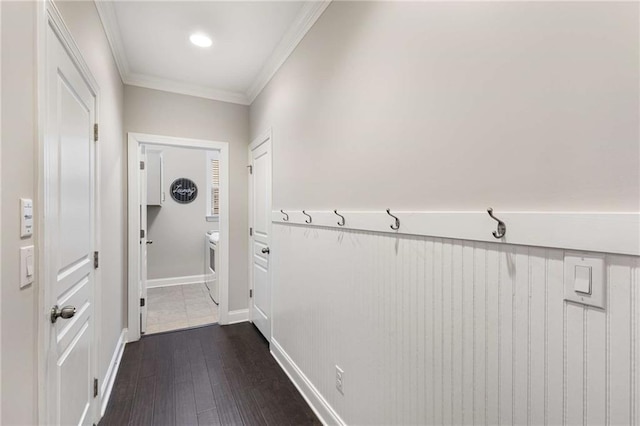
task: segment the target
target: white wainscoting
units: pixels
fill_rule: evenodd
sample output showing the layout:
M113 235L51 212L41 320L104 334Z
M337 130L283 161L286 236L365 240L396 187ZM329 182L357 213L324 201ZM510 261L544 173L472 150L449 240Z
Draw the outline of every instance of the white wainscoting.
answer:
M274 222L271 256L273 279L273 339L278 343L278 362L288 363L287 372L299 376L296 381L309 401L325 402L329 407L315 407L317 412L336 412L324 421L335 422L336 417L348 424L567 424L640 425L640 257L607 254L606 310L600 310L563 301L563 250L505 244L283 224ZM344 396L335 388L335 364L344 370Z

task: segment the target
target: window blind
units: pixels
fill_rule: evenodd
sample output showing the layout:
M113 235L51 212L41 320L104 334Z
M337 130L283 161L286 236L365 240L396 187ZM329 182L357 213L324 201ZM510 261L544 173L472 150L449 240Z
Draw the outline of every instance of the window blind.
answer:
M211 197L210 214L213 216L219 214L219 193L220 181L219 164L219 160L213 158L210 165L211 183Z

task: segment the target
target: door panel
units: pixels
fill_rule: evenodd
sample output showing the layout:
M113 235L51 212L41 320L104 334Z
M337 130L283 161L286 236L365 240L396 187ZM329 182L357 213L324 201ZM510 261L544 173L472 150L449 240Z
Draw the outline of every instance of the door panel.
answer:
M74 336L73 340L67 347L60 351L61 355L58 361L59 379L58 377L59 395L64 396L60 399L59 424L66 425L77 424L79 419L86 419L91 405L91 382L84 379L91 374L91 352L92 338L89 318L87 317L85 322L81 323L79 330ZM91 423L87 421L83 423Z
M90 234L91 219L92 181L86 178L90 173L92 151L90 146L91 140L92 126L86 125L92 121L91 111L60 73L58 79L60 124L60 134L65 136L59 147L60 179L60 232L63 237L60 242L60 267L71 264L83 258L91 249L91 241L85 237Z
M271 224L271 142L270 138L250 150L251 162L253 171L251 182L251 216L253 231L253 236L251 240L252 248L251 275L252 280L253 296L251 303L252 313L252 321L265 337L270 341L271 333L271 291L269 267L269 259L270 253L263 253L263 250L269 250L269 240Z
M93 137L96 98L52 29L48 26L47 35L45 137L44 143L45 157L44 237L45 245L45 299L49 306L71 306L76 308L75 316L67 319L60 317L53 324L48 316L44 317L48 338L46 375L47 381L47 407L45 424L92 424L95 420L95 408L92 385L95 374L94 331L94 296L95 276L93 262L93 253L95 249L95 144Z

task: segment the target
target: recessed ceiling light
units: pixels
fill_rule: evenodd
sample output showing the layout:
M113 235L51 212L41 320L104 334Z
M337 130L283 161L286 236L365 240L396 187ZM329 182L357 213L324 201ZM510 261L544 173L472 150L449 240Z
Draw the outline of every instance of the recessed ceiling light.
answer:
M190 36L190 41L195 45L201 47L209 47L213 44L211 38L204 34L200 33L195 33Z

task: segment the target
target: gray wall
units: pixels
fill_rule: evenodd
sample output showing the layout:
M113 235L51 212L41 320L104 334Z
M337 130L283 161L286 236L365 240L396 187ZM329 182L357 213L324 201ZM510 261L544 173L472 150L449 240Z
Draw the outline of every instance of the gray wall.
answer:
M101 249L101 303L100 307L102 318L100 333L101 352L99 356L99 365L102 384L123 328L127 326L127 301L126 198L125 184L126 180L126 149L123 125L124 97L124 88L98 14L93 2L56 2L100 88L100 102L99 109L100 131L99 151L100 155L100 193L102 210L100 227Z
M218 228L218 222L206 222L206 216L208 175L207 170L207 151L203 150L169 147L148 147L162 150L164 162L164 185L162 189L166 195L166 199L162 207L152 206L147 208L148 238L154 242L148 246L147 261L148 279L176 278L203 274L205 266L205 233L209 230ZM179 204L170 197L170 187L173 181L179 178L190 178L198 187L198 197L190 204Z
M18 276L18 248L36 242L40 233L36 226L34 238L25 240L19 239L19 222L18 201L20 197L36 198L36 82L36 2L3 2L2 19L2 210L2 349L2 424L37 424L37 347L39 276L32 286L19 291ZM125 149L122 119L123 105L123 87L96 9L92 2L56 2L100 88L99 118L101 127L100 154L101 203L109 209L101 217L101 304L95 307L108 315L100 326L101 350L99 358L100 379L102 383L122 329L126 326L125 279L125 190Z
M272 126L274 149L274 209L317 209L482 210L491 205L501 210L638 211L640 190L638 2L333 2L250 108L252 138Z
M35 2L2 2L2 46L0 51L2 66L2 220L1 226L2 260L1 335L2 357L1 361L2 385L0 392L2 396L2 424L37 424L36 380L37 376L37 320L38 282L20 291L19 287L19 247L33 244L39 232L36 226L34 237L21 240L19 234L20 219L19 214L19 197L35 199L36 118L35 113L35 82L36 76L35 59Z
M247 193L248 189L247 159L249 107L245 106L132 86L125 86L125 131L170 136L229 142L230 223L229 248L230 261L229 276L229 310L247 309L248 297L248 246L247 241L248 217Z

